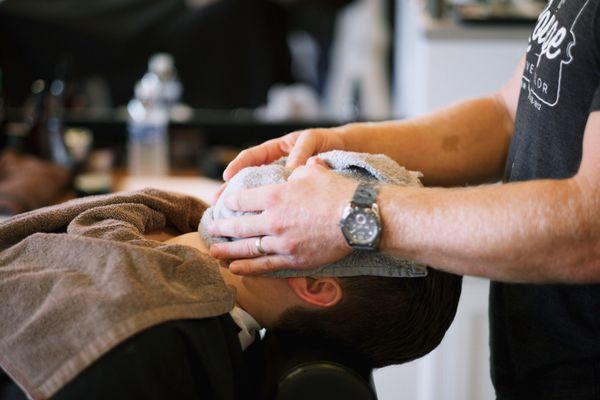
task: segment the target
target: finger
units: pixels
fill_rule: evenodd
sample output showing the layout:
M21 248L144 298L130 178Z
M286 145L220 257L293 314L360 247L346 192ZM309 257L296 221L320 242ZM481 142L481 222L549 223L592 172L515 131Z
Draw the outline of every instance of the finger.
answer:
M331 168L327 162L316 156L314 156L309 158L306 164L308 166L313 166L318 165L327 169L331 169Z
M239 259L259 257L268 254L276 253L278 252L273 250L276 240L274 237L264 236L260 240L260 245L264 251L264 253L259 252L256 244L258 238L252 238L223 243L216 243L210 247L210 256L221 259Z
M249 189L239 190L226 196L224 199L224 204L228 209L238 211L261 211L267 209L269 205L273 203L278 194L281 189L281 185L277 184L273 184Z
M289 155L286 165L286 167L293 169L305 164L310 157L315 154L316 148L317 150L318 140L317 135L308 131L304 131L298 138L296 142Z
M223 179L227 181L237 174L243 168L251 166L257 166L272 162L287 154L282 149L282 138L270 140L259 145L242 151L238 155L227 167L223 173Z
M297 168L292 172L288 178L288 182L291 182L308 177L308 176L317 172L327 171L329 168L327 165L327 169L321 165L317 163L313 165L309 165L303 166Z
M225 182L217 191L213 196L212 201L213 206L218 200L221 195L226 188L227 186L227 182Z
M241 275L254 275L267 273L286 268L292 267L291 263L288 257L279 255L271 255L250 259L236 260L229 264L229 270L233 273Z
M237 238L243 238L270 235L270 233L267 228L267 222L265 216L258 214L260 215L243 216L216 220L211 223L208 229L209 233L214 236Z

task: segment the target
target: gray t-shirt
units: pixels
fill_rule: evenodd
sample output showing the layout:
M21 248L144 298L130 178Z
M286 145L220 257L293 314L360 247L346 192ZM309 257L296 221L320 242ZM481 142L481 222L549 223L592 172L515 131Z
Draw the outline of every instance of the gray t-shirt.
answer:
M581 161L584 130L590 113L600 109L600 0L551 0L540 16L530 37L518 106L515 130L506 166L505 181L523 181L535 179L572 177L577 171ZM499 399L599 398L600 394L600 285L538 285L508 284L492 282L490 297L491 346L492 354L492 376Z

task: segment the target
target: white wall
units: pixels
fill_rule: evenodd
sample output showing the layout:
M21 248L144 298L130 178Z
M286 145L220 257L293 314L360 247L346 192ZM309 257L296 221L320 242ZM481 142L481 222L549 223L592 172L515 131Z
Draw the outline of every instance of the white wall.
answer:
M379 369L374 374L374 380L379 400L490 400L495 398L489 374L488 323L487 315L488 307L488 292L489 284L487 280L468 277L464 279L462 293L456 317L441 345L426 357L407 364Z

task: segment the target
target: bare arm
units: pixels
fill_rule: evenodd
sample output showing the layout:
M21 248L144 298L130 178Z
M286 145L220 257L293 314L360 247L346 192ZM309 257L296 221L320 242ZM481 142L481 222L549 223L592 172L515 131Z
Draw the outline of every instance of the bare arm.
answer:
M394 121L375 123L361 123L345 126L346 131L342 134L347 150L371 153L383 153L389 156L408 169L421 171L424 175L424 183L429 186L451 186L485 182L501 177L513 128L513 122L507 112L499 94L491 96L462 102L426 116L402 121Z
M600 112L591 113L585 132L583 157L580 169L573 178L561 180L545 180L458 189L426 189L409 191L386 187L382 192L381 199L385 230L394 234L384 235L383 249L456 273L481 276L499 280L523 282L600 282Z

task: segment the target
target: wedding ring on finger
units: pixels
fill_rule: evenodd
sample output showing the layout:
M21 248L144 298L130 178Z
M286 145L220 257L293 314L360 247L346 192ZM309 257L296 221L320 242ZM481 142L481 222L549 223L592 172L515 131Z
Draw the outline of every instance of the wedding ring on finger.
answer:
M255 241L255 245L256 249L260 255L264 255L268 253L264 250L264 249L261 244L262 238L265 236L259 236L261 237L257 237Z

